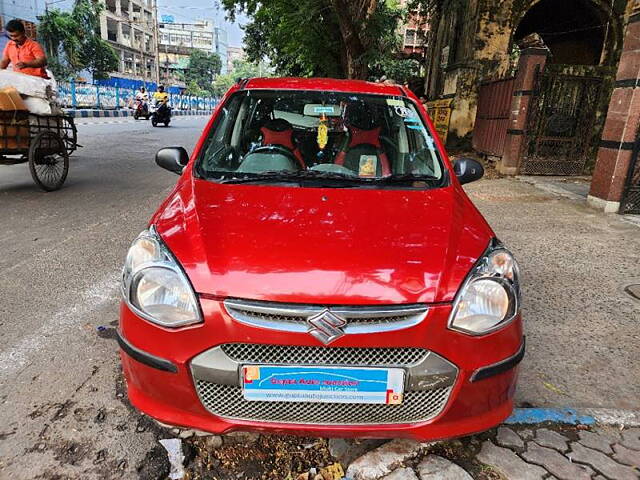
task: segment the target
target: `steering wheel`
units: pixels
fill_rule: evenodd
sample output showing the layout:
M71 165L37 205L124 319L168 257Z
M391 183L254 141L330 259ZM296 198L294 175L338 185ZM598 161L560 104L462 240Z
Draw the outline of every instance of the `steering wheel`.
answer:
M293 164L299 167L299 163L297 159L293 153L287 148L283 146L274 144L272 145L268 145L257 147L248 154L263 153L275 153L280 154L287 157Z

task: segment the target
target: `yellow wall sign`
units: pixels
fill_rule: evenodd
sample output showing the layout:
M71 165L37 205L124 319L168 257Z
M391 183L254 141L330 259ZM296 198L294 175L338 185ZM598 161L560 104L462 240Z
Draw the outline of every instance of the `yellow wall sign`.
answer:
M428 102L426 103L426 107L433 122L436 130L443 144L446 144L448 134L451 115L453 99L444 99Z

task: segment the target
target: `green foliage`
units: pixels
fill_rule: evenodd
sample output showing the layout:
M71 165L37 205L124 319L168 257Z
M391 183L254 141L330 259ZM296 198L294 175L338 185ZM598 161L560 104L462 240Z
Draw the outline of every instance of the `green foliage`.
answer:
M185 80L188 86L189 93L196 95L208 94L212 92L212 82L215 76L219 74L221 67L221 60L217 54L204 52L205 51L195 50L190 55L187 69L185 73ZM196 94L193 90L201 92Z
M388 56L381 59L373 64L371 70L372 77L377 78L384 76L397 82L403 84L410 82L413 79L420 76L421 65L420 62L414 59L405 59Z
M233 71L227 74L217 76L213 83L213 94L219 97L223 96L230 87L235 83L238 78L247 78L272 76L272 71L265 63L257 64L244 60L233 60Z
M77 0L71 12L63 12L54 8L41 17L38 31L48 56L48 65L56 77L60 79L67 79L76 75L82 70L87 69L98 79L107 77L108 72L118 69L118 57L113 49L100 35L100 13L104 7L101 3L90 0Z
M394 54L398 47L397 24L403 13L395 1L361 0L296 0L273 0L266 2L255 0L220 0L232 19L236 13L245 12L251 20L245 27L245 43L249 60L255 62L268 57L279 75L368 78L370 66L383 57Z

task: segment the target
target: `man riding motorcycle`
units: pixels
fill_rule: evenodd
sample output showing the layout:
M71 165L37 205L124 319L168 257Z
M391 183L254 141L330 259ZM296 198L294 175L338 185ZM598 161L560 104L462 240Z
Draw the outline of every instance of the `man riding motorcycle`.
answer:
M157 92L154 93L153 96L155 104L155 110L152 115L152 125L156 127L158 123L164 123L166 127L169 125L171 116L171 109L169 105L169 95L164 91L164 86L160 85Z

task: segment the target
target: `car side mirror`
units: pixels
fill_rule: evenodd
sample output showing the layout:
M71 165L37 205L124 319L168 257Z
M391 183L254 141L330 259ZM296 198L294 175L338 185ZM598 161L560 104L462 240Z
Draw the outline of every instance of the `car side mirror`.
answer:
M158 166L177 174L181 175L189 160L189 153L182 147L167 147L159 150L156 154L155 160Z
M453 165L455 174L461 184L465 184L473 182L482 178L484 174L484 168L480 162L470 158L458 158Z

